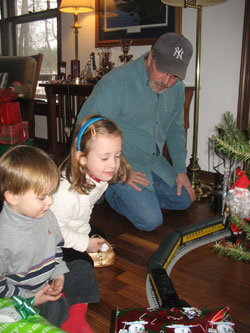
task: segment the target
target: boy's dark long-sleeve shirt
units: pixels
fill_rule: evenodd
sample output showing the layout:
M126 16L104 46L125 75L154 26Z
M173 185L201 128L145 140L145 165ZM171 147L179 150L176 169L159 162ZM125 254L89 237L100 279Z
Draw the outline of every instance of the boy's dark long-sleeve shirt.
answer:
M63 244L63 238L54 214L49 209L43 218L37 219L30 218L19 214L10 209L5 201L0 217L0 297L10 297L14 295L18 295L26 298L31 297L47 283L57 277L69 271L64 261L62 260L63 256L61 247Z

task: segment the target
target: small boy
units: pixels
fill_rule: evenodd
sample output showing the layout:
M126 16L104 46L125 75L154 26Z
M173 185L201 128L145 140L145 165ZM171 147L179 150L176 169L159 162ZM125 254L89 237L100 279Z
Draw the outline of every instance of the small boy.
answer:
M59 175L57 167L45 152L35 147L22 145L11 148L0 157L0 199L4 201L3 208L0 215L0 298L16 295L26 298L35 296L34 306L40 310L40 314L53 324L68 332L93 332L85 319L87 307L86 303L99 301L99 291L97 281L88 261L76 260L67 264L62 260L62 254L63 238L55 217L49 207L52 203L52 194L56 192L59 184Z

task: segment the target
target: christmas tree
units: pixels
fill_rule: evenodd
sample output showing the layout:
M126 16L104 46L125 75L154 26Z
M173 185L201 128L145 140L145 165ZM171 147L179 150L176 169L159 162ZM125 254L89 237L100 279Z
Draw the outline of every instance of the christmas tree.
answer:
M250 129L245 133L238 128L233 116L229 111L223 115L223 122L217 126L217 134L214 138L215 149L220 152L219 156L224 156L225 160L232 162L243 162L244 172L237 175L245 180L244 181L245 186L238 186L245 188L245 191L249 192L249 181L248 181L250 174ZM244 245L238 241L234 243L223 240L215 245L214 250L220 255L225 255L237 261L243 260L244 261L250 261L250 252L248 248L248 245L250 241L250 225L247 219L249 219L248 213L250 208L248 203L242 194L241 200L241 204L246 204L248 211L243 213L243 209L234 210L234 205L231 200L231 207L225 205L225 210L224 215L228 218L229 225L233 226L244 233L245 239L245 243ZM240 178L233 186L230 176L232 173L230 169L230 172L224 172L224 182L223 195L226 203L234 194L228 189L240 184ZM229 175L228 179L226 179L225 174ZM248 193L250 198L250 192Z

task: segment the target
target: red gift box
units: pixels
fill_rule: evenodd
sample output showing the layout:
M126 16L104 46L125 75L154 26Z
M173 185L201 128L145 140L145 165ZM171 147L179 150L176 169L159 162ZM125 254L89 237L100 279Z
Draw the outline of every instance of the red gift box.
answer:
M4 103L12 101L16 99L17 98L17 94L10 90L11 89L5 88L0 88L0 103Z
M232 320L229 307L221 308L219 307L211 309L190 307L184 307L182 308L160 308L156 309L148 308L134 308L117 310L116 317L115 333L136 332L158 332L165 333L194 332L198 333L205 332L236 332L235 325Z
M1 103L0 106L0 124L3 125L7 125L14 124L22 122L22 119L20 109L20 103L18 102L10 102L6 103Z
M27 121L23 121L16 124L8 125L0 125L0 143L3 144L7 144L12 145L18 143L22 143L26 141L29 137L28 127L28 123Z

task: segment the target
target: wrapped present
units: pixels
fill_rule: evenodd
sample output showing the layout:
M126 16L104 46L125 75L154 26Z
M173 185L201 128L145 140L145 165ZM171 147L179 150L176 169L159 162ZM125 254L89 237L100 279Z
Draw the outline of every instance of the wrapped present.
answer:
M117 310L116 315L115 333L157 332L166 333L186 333L195 332L199 333L204 332L210 333L223 332L229 332L231 333L236 332L235 325L232 321L230 311L228 307L222 308L215 308L211 309L190 307L183 307L181 308L159 308L155 309L151 308L134 308Z
M28 300L30 299L23 299L20 297L15 297L19 299L15 300L11 298L4 298L0 299L0 333L8 333L13 332L17 333L32 332L40 333L44 332L53 333L63 333L64 331L48 322L46 319L39 315L37 309L32 307L32 306ZM26 314L22 313L24 308L26 308L27 312ZM20 306L16 304L20 302Z
M0 103L4 103L12 101L16 99L17 98L17 94L9 89L5 88L0 88Z
M0 143L3 144L7 144L12 145L18 143L24 143L29 137L28 127L28 123L27 121L23 121L21 122L16 124L8 125L0 125Z
M6 125L20 123L22 120L20 109L20 103L18 102L10 102L6 103L1 103L0 106L0 125Z

